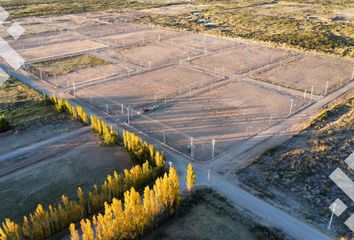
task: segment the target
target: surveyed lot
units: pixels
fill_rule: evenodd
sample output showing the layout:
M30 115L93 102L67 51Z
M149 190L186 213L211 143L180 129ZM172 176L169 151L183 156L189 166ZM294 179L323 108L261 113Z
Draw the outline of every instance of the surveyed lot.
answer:
M133 46L127 47L123 49L109 49L104 51L103 54L116 59L143 67L147 68L158 67L166 65L179 64L188 60L188 58L201 54L201 52L197 50L189 49L176 46L168 46L157 43L150 44L145 44L137 46Z
M309 94L313 86L313 92L318 95L323 95L332 92L352 80L354 71L354 61L321 56L305 56L297 60L293 61L287 64L282 64L273 68L269 69L253 75L254 79L268 82L304 91L305 89ZM326 84L327 86L327 92L326 89Z
M78 41L62 43L51 45L41 47L31 48L18 51L24 58L27 61L35 61L48 59L53 58L64 57L65 55L78 54L84 52L91 51L102 48L107 47L104 44L88 40L80 40Z
M189 145L192 137L194 141L194 157L198 160L209 160L212 156L212 139L215 139L217 144L215 154L216 155L268 127L276 121L287 118L289 114L292 99L293 101L292 111L296 111L307 103L301 98L289 95L273 90L268 89L242 81L236 81L233 83L223 84L212 89L208 86L204 88L204 93L194 96L177 100L172 106L152 113L148 113L137 119L134 122L139 128L169 145L173 146L184 153L189 154Z
M84 99L89 102L102 109L106 110L106 104L109 106L110 114L115 115L121 114L121 104L129 106L138 111L140 107L153 105L159 102L163 105L161 102L168 101L172 101L171 98L181 95L189 95L192 90L204 85L208 85L221 79L222 77L205 73L180 66L174 66L172 67L164 68L135 75L110 81L103 84L98 83L89 87L82 88L76 91L76 95L80 98Z
M227 74L236 74L248 72L248 71L262 67L280 60L285 59L289 56L290 53L281 49L271 48L255 45L243 45L239 46L234 49L225 51L221 51L192 61L192 64L199 67L211 69L217 71L221 71Z

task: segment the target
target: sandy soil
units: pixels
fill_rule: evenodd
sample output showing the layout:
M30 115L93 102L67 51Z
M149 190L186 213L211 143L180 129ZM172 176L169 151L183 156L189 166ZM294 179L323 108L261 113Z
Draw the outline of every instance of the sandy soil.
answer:
M176 37L162 41L164 43L171 45L176 45L194 49L201 51L206 52L214 51L226 48L232 47L235 45L239 45L240 43L234 41L223 39L211 37L206 35L194 34L187 34L189 35L184 35Z
M86 68L69 74L65 76L51 78L49 79L52 83L57 84L58 87L67 87L72 86L74 82L77 83L82 83L106 78L107 77L122 73L127 71L127 69L122 66L110 64L108 65L103 65L97 66L93 68Z
M55 44L53 45L33 48L21 50L18 53L22 56L28 61L38 60L42 59L46 59L54 57L64 56L68 54L78 54L81 52L87 51L94 50L106 47L104 44L88 40L77 41L64 43Z
M102 40L118 44L123 44L121 45L127 44L138 43L146 41L157 40L162 39L168 36L176 35L181 34L180 32L160 29L148 29L150 30L146 30L128 33L122 34L112 35L100 38L102 39Z
M328 81L328 93L332 92L342 85L347 83L352 80L352 76L354 65L354 61L338 59L339 58L334 58L318 56L307 56L295 61L291 62L254 75L255 79L274 83L303 91L306 89L309 94L313 85L314 87L314 93L318 95L324 95L327 81Z
M145 67L149 67L149 62L151 63L151 67L155 67L172 63L179 64L180 59L185 60L189 58L187 56L192 57L200 54L200 52L184 48L173 46L168 46L156 43L156 44L136 46L117 50L108 50L103 53L108 56L115 58Z
M127 153L121 151L119 147L106 147L100 146L100 140L90 132L77 137L40 149L35 154L29 153L23 157L11 160L1 164L2 169L14 164L20 164L24 162L40 161L13 173L0 178L0 221L7 217L17 220L24 214L26 214L34 210L39 202L45 205L58 203L62 194L66 194L70 197L75 196L77 187L81 186L85 189L91 188L95 184L101 184L108 174L113 173L113 170L121 171L132 166L130 159Z
M192 61L191 63L203 68L208 68L213 70L222 71L228 74L234 74L246 72L251 70L257 68L261 67L283 58L289 54L285 51L280 49L273 48L269 48L255 45L239 46L236 49L224 51L212 54L208 56L197 59Z
M121 104L128 105L132 105L136 111L141 105L155 104L155 93L157 101L164 101L165 98L169 99L173 96L179 95L181 89L182 94L188 93L190 88L192 89L219 80L219 77L193 70L184 67L176 66L152 71L137 75L108 82L77 90L77 96L86 99L87 101L91 101L90 97L92 97L93 105L106 109L105 104L109 104L112 114L120 114L121 110Z
M294 99L293 111L297 110L305 104L302 99L296 97L283 94L275 90L270 90L257 86L242 82L236 82L233 84L229 84L216 87L211 92L210 87L205 88L206 92L198 96L191 98L178 100L170 107L165 110L144 114L142 118L136 119L133 123L153 136L163 141L163 133L164 131L167 144L176 148L184 153L189 154L187 146L190 142L190 138L193 137L195 145L195 158L199 160L209 160L211 157L212 138L216 140L216 155L224 151L264 128L269 126L280 119L287 118L290 106L290 100Z

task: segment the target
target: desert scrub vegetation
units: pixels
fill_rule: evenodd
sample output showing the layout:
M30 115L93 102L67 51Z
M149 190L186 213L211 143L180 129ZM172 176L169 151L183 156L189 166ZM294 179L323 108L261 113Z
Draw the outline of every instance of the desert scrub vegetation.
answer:
M25 126L43 119L47 119L53 117L57 117L61 113L57 113L48 99L41 93L29 87L24 84L13 78L8 79L1 88L0 86L0 115L5 116L12 129L21 126Z
M0 115L0 133L5 132L10 129L10 125L5 115Z
M42 77L53 77L66 75L71 73L77 71L87 68L91 68L96 66L109 64L109 63L99 58L95 57L91 55L81 55L64 59L54 60L37 63L34 63L31 67L31 71L35 73L39 77L41 70Z
M347 8L354 7L353 2L349 1L341 1L337 3L331 3L328 1L275 1L267 0L262 2L250 0L236 2L225 0L220 1L212 0L207 1L195 1L195 10L201 11L200 15L184 14L176 16L166 16L153 14L144 16L138 21L150 22L162 26L192 31L198 31L226 37L251 39L256 41L267 42L283 46L311 51L354 57L354 26L352 18L339 21L334 18L342 15L337 12ZM216 24L216 27L209 27L203 24L209 22Z
M1 0L0 3L6 10L10 12L10 16L13 18L27 17L34 16L51 16L56 15L77 13L88 12L100 11L105 10L130 10L146 8L159 7L169 5L171 4L162 2L158 3L149 2L133 0L109 0L111 1L103 0L25 0L13 1ZM185 3L182 2L178 4Z
M345 160L352 152L354 148L354 95L351 93L344 99L332 105L325 109L308 124L306 128L301 131L291 139L276 148L271 155L266 153L260 157L258 162L243 170L239 175L241 181L247 186L251 186L256 189L262 196L289 207L293 211L299 211L307 220L315 223L324 228L325 228L330 215L327 207L337 198L346 199L342 191L327 177L338 167L347 173L352 178L354 174L349 170ZM334 230L339 236L350 231L344 227L343 223L348 216L345 213L338 222L334 222ZM292 196L292 200L301 202L303 204L300 210L293 205L283 199L284 194ZM354 205L349 201L345 202L350 209L354 209Z

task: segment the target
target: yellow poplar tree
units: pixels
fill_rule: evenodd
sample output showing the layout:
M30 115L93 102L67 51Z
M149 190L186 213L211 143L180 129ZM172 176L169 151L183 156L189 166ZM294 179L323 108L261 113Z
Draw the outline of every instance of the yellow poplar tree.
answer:
M191 163L189 163L187 171L186 180L187 190L190 192L193 188L195 184L195 174Z

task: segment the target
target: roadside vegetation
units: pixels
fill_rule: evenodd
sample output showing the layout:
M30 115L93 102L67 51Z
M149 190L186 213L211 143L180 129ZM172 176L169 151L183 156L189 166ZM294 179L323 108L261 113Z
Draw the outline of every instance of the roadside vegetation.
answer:
M145 142L135 134L127 131L123 131L123 139L118 139L118 133L110 127L102 120L91 114L91 128L102 137L104 144L118 144L122 143L131 156L131 160L137 165L129 170L125 169L123 174L114 173L108 177L101 187L93 186L93 190L86 193L79 187L77 190L77 199L71 200L65 195L62 196L62 202L55 206L50 205L46 208L40 203L34 212L23 218L23 222L18 224L6 218L0 229L0 235L1 239L17 240L24 239L44 239L49 237L58 232L68 228L71 223L77 223L82 219L90 216L102 210L108 204L112 203L113 199L116 199L113 203L124 196L128 199L130 195L138 196L136 190L141 192L144 188L152 183L165 172L165 155L155 150L153 146ZM79 106L74 107L66 100L52 96L46 100L53 104L58 112L65 112L71 115L72 118L80 120L88 126L89 122L86 112ZM158 187L164 186L164 190L171 194L171 191L166 188L164 181L176 183L177 175L170 172L169 177L164 177L156 182L162 181ZM163 207L170 206L174 206L169 198L168 202L163 204ZM131 234L142 234L140 229L132 230ZM150 194L163 194L154 189ZM87 229L89 235L88 225L83 224L83 230ZM177 189L173 193L177 199ZM156 215L152 215L146 218L151 219ZM132 200L132 204L136 203L136 199ZM161 214L161 210L153 214ZM101 224L96 221L92 223ZM72 226L71 231L75 233Z
M32 64L32 68L31 71L35 73L39 77L41 73L43 77L54 77L67 75L73 72L88 68L92 68L101 65L105 65L109 63L99 58L89 55L82 55L63 59L41 62Z
M62 114L55 111L52 105L44 95L29 87L23 84L17 80L11 77L10 79L6 81L2 87L0 87L0 109L1 133L7 130L25 126L32 124L38 121L43 121L58 118Z
M278 45L310 51L320 52L344 56L354 57L354 20L352 15L345 13L354 7L353 2L349 0L339 1L330 1L292 0L280 1L266 0L261 2L253 0L238 1L220 0L216 0L200 1L198 0L194 2L194 10L187 14L172 16L153 14L147 14L136 21L146 22L165 27L191 31L204 32L225 37L249 39L262 42L267 42Z
M122 201L114 198L111 204L105 204L104 214L94 215L92 219L83 219L80 223L82 236L80 237L79 233L75 228L74 224L70 225L71 240L88 239L96 240L114 239L118 240L129 239L137 239L143 235L146 230L174 213L178 208L180 200L180 191L178 177L176 170L172 167L163 177L157 179L152 187L146 186L142 198L139 193L133 188L125 192ZM122 203L124 201L124 208Z
M308 221L326 229L331 213L328 208L336 198L340 198L347 205L349 209L338 218L333 219L332 231L339 236L343 236L351 232L343 224L354 208L353 204L345 195L329 178L330 174L338 167L344 171L349 177L354 177L354 175L344 160L352 153L354 146L354 140L353 136L354 128L354 96L352 91L346 98L329 106L321 112L310 121L305 129L283 144L267 151L260 157L256 163L245 169L239 174L239 178L245 185L257 190L256 194L284 207L293 213L297 213Z

